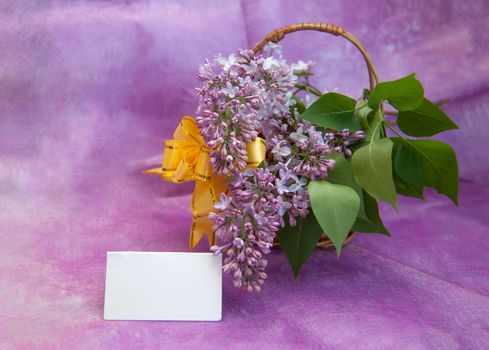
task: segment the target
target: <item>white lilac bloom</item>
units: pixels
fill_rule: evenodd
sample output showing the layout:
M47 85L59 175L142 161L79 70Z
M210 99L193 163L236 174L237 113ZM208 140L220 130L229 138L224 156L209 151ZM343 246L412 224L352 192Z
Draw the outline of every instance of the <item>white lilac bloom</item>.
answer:
M288 191L292 193L298 192L302 190L306 186L307 182L308 181L304 178L300 178L300 179L296 176L295 175L292 177L291 178L294 182L289 186Z
M215 76L215 74L208 60L206 60L205 63L200 66L198 72L198 77L202 80L209 80L214 78Z
M307 72L311 70L311 67L315 64L311 61L305 62L306 61L299 60L298 62L294 63L291 64L291 69L295 72Z
M306 93L304 96L304 103L307 107L311 105L315 100L311 93Z
M277 192L281 195L287 192L290 192L289 187L291 180L297 179L297 177L287 168L288 164L278 163L275 167L271 167L272 171L273 170L279 169L278 172L279 175L276 180L276 184Z
M239 88L237 86L233 86L230 82L227 82L225 86L221 88L221 92L225 94L226 97L231 98L231 99L236 97L239 92Z
M271 42L269 42L264 46L263 51L264 53L270 56L275 55L280 55L282 52L281 46L278 44Z
M225 193L221 193L220 197L220 201L215 204L214 207L216 209L221 210L221 211L226 209L230 204L232 200L232 198L227 197Z
M286 140L282 140L278 142L277 142L271 152L275 155L276 158L280 158L281 161L284 157L288 157L291 153L291 151L290 147L288 147L285 141Z
M233 53L227 57L228 58L219 55L216 60L221 65L224 72L229 72L235 69L239 68L236 57Z
M289 134L289 136L290 140L296 143L301 144L306 144L309 140L309 139L308 135L305 135L302 127L299 127L296 132L293 132Z
M277 199L279 206L279 212L280 216L284 216L287 212L292 206L292 203L289 202L284 200L282 196L278 196Z
M263 61L262 65L264 70L268 72L272 72L276 69L280 67L280 63L278 60L273 57L268 57Z
M310 203L306 188L307 184L307 178L296 176L292 171L288 169L288 163L278 163L270 167L271 170L278 173L275 183L275 189L280 198L276 198L279 202L281 216L288 214L289 218L289 224L293 226L295 225L295 218L298 216L305 217L309 212ZM281 224L284 225L283 219L281 218Z
M276 183L277 192L281 195L282 195L285 193L289 192L288 179L284 178L279 178Z

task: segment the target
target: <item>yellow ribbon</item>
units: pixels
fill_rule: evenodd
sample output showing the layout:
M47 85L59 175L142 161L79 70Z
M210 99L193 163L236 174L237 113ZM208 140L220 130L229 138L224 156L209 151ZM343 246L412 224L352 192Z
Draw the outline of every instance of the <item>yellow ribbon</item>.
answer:
M178 183L185 181L196 181L191 203L193 218L190 235L190 249L194 248L203 236L207 234L209 245L216 245L216 239L212 228L213 222L208 219L209 212L214 211L214 205L222 192L227 192L227 183L225 177L213 173L210 163L210 151L200 134L195 119L189 116L185 116L175 131L173 140L166 140L162 168L151 169L146 173L159 174L163 180ZM257 167L265 158L266 145L262 138L258 137L246 146L248 158L248 167Z

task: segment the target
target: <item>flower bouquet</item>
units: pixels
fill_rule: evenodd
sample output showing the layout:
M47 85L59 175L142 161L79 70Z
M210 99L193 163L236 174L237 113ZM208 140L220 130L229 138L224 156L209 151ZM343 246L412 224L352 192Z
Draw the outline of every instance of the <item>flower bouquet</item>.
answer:
M162 179L175 182L195 181L196 185L192 200L193 220L189 247L194 248L202 236L207 235L214 254L223 254L223 271L232 275L233 285L251 291L260 291L266 278L267 254L279 242L287 257L295 276L317 245L324 247L335 246L338 256L343 246L355 232L389 234L379 215L377 200L388 202L397 210L397 194L423 199L423 187L430 187L447 196L457 205L458 173L456 155L448 144L425 138L457 127L437 105L424 97L423 87L413 74L395 81L381 82L365 49L353 35L338 26L318 23L306 23L281 28L272 32L251 50L241 50L227 57L218 56L200 67L198 75L203 85L196 90L200 98L196 118L184 117L172 140L166 142L163 166L150 172L161 174ZM345 38L358 48L366 61L371 85L356 99L334 92L323 93L309 83L313 62L286 63L277 44L286 34L300 30L317 30ZM394 107L396 118L388 118L383 107L384 102Z

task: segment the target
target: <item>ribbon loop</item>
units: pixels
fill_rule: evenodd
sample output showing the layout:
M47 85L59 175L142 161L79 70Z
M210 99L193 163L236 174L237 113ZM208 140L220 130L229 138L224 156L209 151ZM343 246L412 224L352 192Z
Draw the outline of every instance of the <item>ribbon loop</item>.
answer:
M193 216L193 220L190 235L190 249L193 249L203 236L207 235L210 246L217 242L212 229L213 224L208 218L208 214L214 210L214 205L218 200L220 194L227 191L227 185L226 178L213 173L210 164L210 150L206 145L194 118L185 115L175 131L173 140L166 140L165 145L164 156L161 169L152 169L147 171L148 173L159 174L163 180L177 183L196 180L195 189L192 198L191 207ZM256 167L265 159L266 145L264 140L258 137L246 146L248 161L248 168Z

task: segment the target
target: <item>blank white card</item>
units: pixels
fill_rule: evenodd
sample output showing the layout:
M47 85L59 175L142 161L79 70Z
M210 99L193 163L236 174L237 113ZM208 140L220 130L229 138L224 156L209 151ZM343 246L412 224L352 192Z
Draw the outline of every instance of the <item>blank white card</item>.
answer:
M104 319L109 320L144 320L217 321L221 319L222 289L221 256L214 256L210 253L187 253L137 252L107 252L107 259Z

